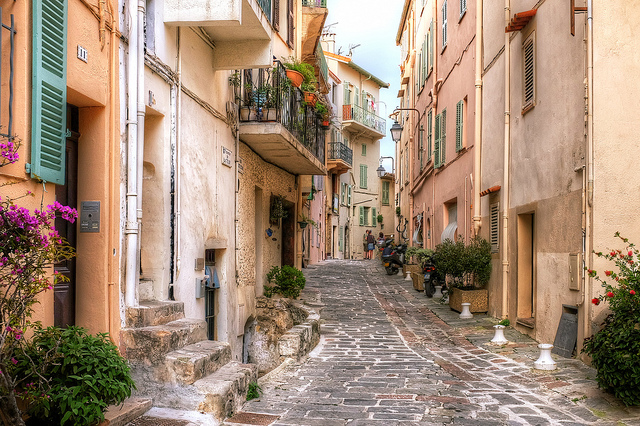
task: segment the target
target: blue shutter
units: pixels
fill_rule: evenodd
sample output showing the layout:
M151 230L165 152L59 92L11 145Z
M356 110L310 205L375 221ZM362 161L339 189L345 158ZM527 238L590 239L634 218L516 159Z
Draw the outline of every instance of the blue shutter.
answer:
M32 108L31 174L45 181L64 185L65 177L66 117L66 77L67 41L66 37L67 21L67 2L58 0L42 0L33 2L33 49Z

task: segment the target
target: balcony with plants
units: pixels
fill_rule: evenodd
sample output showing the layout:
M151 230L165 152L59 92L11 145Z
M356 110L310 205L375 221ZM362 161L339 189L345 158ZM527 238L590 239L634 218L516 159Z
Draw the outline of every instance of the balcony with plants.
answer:
M327 173L324 165L325 155L325 141L327 110L325 105L317 101L313 69L309 64L301 69L306 70L299 87L287 75L287 69L281 61L275 61L272 68L260 69L247 69L233 73L229 79L239 111L239 125L240 139L265 160L295 175L323 175Z
M360 132L367 137L376 138L380 138L384 137L386 129L386 120L383 118L375 114L375 112L367 108L356 105L343 105L342 118L344 128L351 132Z

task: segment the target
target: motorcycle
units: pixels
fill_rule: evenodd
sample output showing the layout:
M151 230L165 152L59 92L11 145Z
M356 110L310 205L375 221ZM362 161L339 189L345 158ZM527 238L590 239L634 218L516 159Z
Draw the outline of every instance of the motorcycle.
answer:
M401 269L404 263L405 257L405 253L407 248L407 244L401 244L395 247L389 242L383 251L382 255L382 259L384 264L387 275L393 275L398 273L399 269Z
M430 298L434 296L435 290L435 286L440 282L440 278L432 259L428 259L423 265L424 283L424 289L426 296ZM445 285L443 281L443 286Z

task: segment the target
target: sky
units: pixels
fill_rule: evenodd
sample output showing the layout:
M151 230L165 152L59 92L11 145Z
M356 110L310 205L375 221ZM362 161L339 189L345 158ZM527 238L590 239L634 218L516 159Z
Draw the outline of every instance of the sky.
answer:
M355 63L383 81L391 84L388 89L380 88L380 98L381 102L378 115L387 118L386 136L381 140L381 156L395 156L395 146L389 134L389 129L394 122L387 117L399 104L397 96L400 85L400 47L396 45L396 37L404 0L328 0L327 7L329 11L325 25L335 24L330 27L330 31L336 34L336 53L341 46L343 56L348 53L350 45L361 45L353 49L352 59ZM384 160L383 165L387 171L391 173L391 160Z

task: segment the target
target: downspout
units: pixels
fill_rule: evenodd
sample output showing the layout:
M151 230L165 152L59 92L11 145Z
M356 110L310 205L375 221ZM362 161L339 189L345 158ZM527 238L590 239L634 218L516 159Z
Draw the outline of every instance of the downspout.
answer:
M482 141L482 99L483 77L482 78L483 66L483 0L476 0L476 35L475 58L475 114L474 153L474 169L473 188L474 192L473 199L473 222L474 236L479 235L482 224L481 219L481 199L480 195L481 187L481 175L482 165L481 161Z
M176 92L177 100L175 129L176 151L175 191L175 207L176 235L174 243L176 260L175 265L175 271L174 288L180 272L181 264L181 169L181 137L180 133L182 89L181 64L181 27L177 27L177 73L177 85Z
M505 95L504 106L505 110L504 115L504 149L503 172L503 183L502 187L503 193L503 219L502 242L502 310L501 314L502 318L508 318L508 281L509 275L508 242L508 221L509 199L509 181L510 173L509 169L510 163L510 33L505 32L505 78L504 85ZM510 18L510 0L505 0L505 27L508 26Z
M114 223L117 216L117 210L115 206L115 176L114 172L115 156L119 149L117 141L118 131L116 126L117 118L116 113L118 109L116 98L116 94L119 88L117 67L119 63L117 52L116 22L112 3L110 0L107 6L111 16L110 43L109 47L110 53L110 75L111 79L110 84L109 102L110 126L109 139L110 141L108 194L109 200L107 213L110 225ZM114 315L113 310L113 290L116 281L114 278L114 263L116 252L114 245L114 227L111 225L108 234L108 251L113 250L113 253L107 252L108 288L107 287L108 308L108 312L107 316L109 336L112 342L114 341L113 322Z
M438 55L436 51L437 46L438 22L437 6L436 1L433 1L432 14L434 22L432 38L434 47L433 58L433 63L432 80L433 84L432 91L433 95L432 100L433 104L432 109L432 126L431 133L432 137L431 150L432 148L431 156L434 166L432 180L432 195L431 218L431 248L435 248L435 225L435 199L436 187L435 150L435 138L437 137L435 131L436 128L435 123L436 122L435 117L437 115L438 97L439 86L437 76Z
M145 0L138 0L138 32L137 36L138 40L137 49L138 64L137 71L137 165L137 180L136 184L137 188L137 217L139 234L136 260L137 264L137 270L140 271L140 252L142 227L142 205L143 183L144 137L145 107L144 101L145 97L144 90L144 73L145 69L144 60L144 46L145 42L143 29L144 27L145 11L146 7Z
M585 244L584 261L586 267L592 268L593 259L592 252L592 238L593 233L592 226L593 186L594 178L594 157L593 153L594 149L593 130L593 102L594 98L593 87L593 9L592 0L588 0L587 3L587 147L586 151L587 159L587 185L586 190L587 199L585 205ZM584 297L583 301L584 311L583 331L585 338L591 334L590 326L591 308L590 300L592 296L591 278L585 278L584 287Z
M138 281L138 271L137 267L139 230L137 219L137 148L137 98L138 90L137 86L138 80L138 21L137 17L130 16L128 55L127 92L127 166L126 223L125 227L126 243L125 288L125 306L137 306L136 289ZM135 0L128 0L128 10L131 15L136 8L132 7L136 4Z

